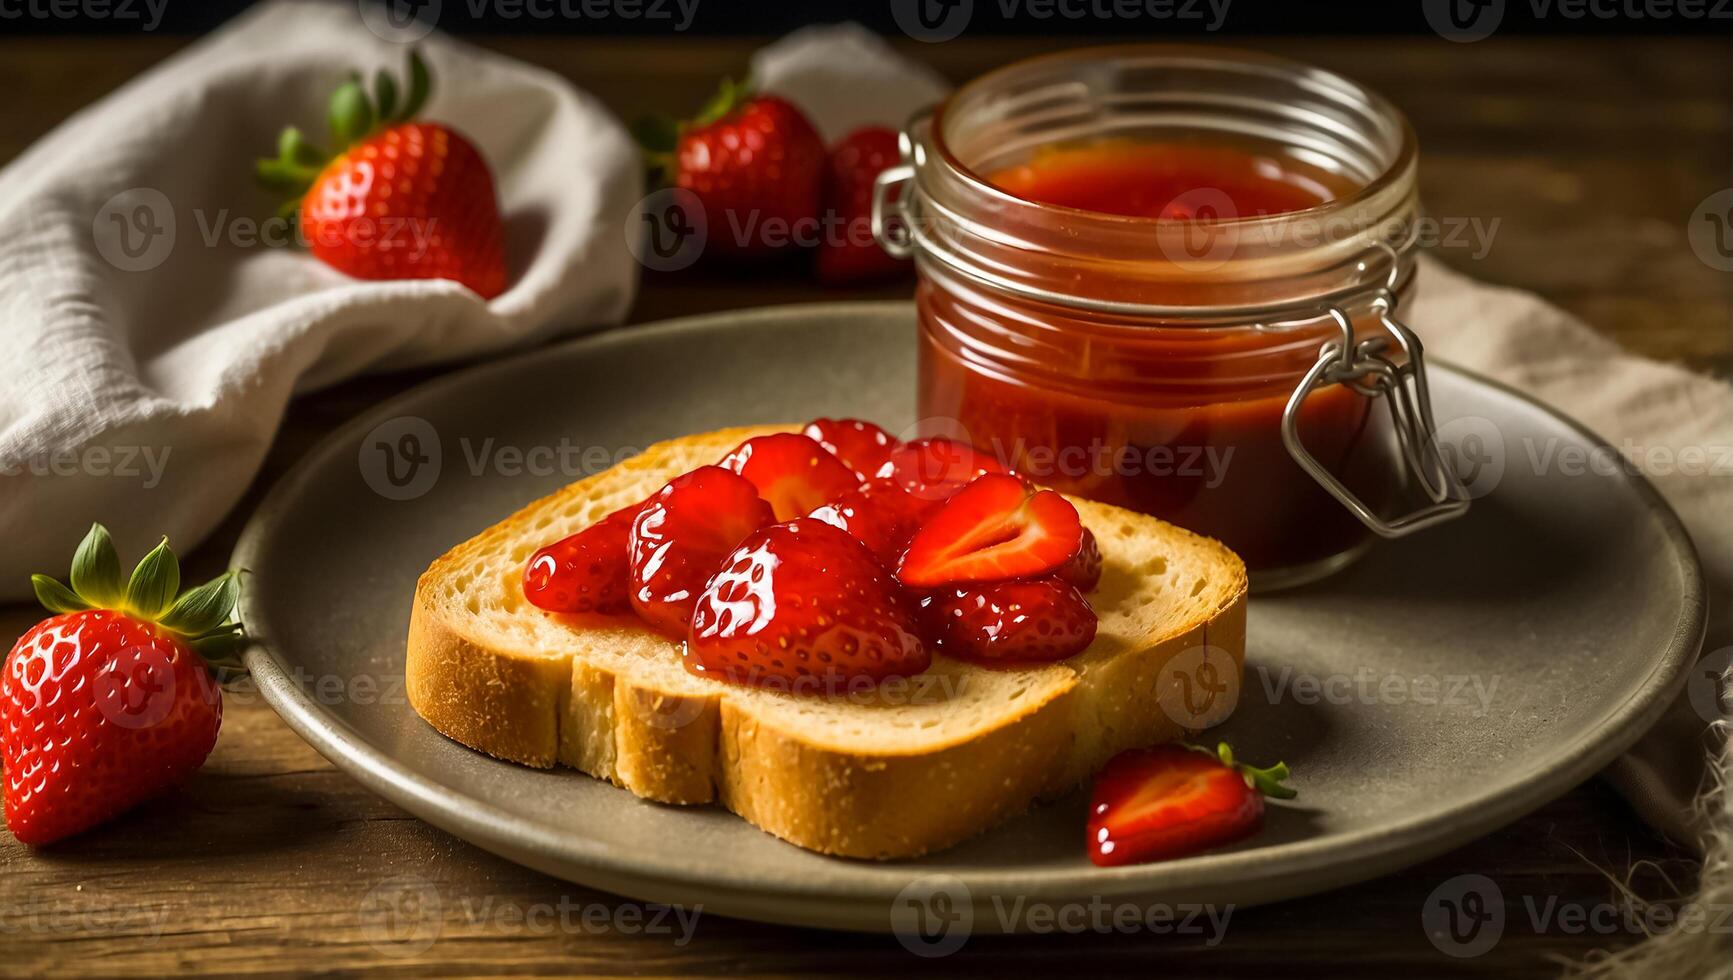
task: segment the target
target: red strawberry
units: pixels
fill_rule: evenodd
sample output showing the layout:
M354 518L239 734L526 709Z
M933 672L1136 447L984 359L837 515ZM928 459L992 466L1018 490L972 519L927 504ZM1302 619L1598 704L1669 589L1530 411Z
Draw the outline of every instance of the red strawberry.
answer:
M872 682L921 672L931 663L905 596L860 542L836 528L813 519L800 519L755 531L741 542L706 588L695 609L686 654L686 669L698 674L804 693L842 693L837 688L859 681Z
M526 599L538 607L552 612L617 614L630 611L630 530L641 503L617 510L593 525L537 551L525 567L523 589Z
M1104 560L1095 537L1086 526L1082 531L1082 540L1076 553L1056 571L1056 575L1086 593L1094 589L1102 575Z
M802 433L813 439L858 474L863 483L884 464L900 443L882 428L872 423L854 419L819 418L807 423Z
M803 516L857 486L859 482L856 473L808 436L791 433L779 433L748 439L718 462L719 466L744 477L757 487L759 495L770 504L779 522Z
M1080 548L1082 528L1075 508L1054 490L1034 490L1017 477L1001 474L986 474L956 494L914 534L898 570L898 580L911 588L930 588L948 584L1037 577L1052 573L1066 563Z
M875 180L882 171L900 162L899 136L894 130L878 126L867 126L850 133L831 149L825 175L823 199L827 230L815 257L816 276L823 285L838 286L885 281L906 274L913 264L909 260L893 258L874 239L871 228L871 210Z
M1010 581L946 588L924 599L922 606L930 632L944 652L962 659L991 662L1059 661L1087 649L1097 633L1097 619L1087 601L1074 586L1053 576L1025 581Z
M238 592L232 573L177 597L179 565L164 541L141 562L126 585L121 584L119 561L106 530L96 524L74 558L71 589L47 576L33 576L37 596L55 614L26 632L10 650L0 682L0 756L4 756L4 817L16 838L29 846L46 844L86 830L183 781L203 763L215 742L221 722L221 693L200 652L216 655L239 637L239 626L228 620Z
M752 95L749 90L725 80L721 90L695 119L676 130L670 122L642 121L636 129L652 163L665 169L669 183L692 192L704 208L707 231L706 247L725 257L760 257L816 240L819 234L820 196L826 156L821 137L797 107L776 95Z
M897 447L875 473L877 477L893 479L910 492L929 500L945 500L981 475L991 473L1009 473L1009 469L991 456L964 442L940 437L912 441Z
M753 484L739 475L716 466L704 466L675 478L643 504L632 524L629 541L631 605L646 622L671 636L685 637L695 601L726 556L752 531L775 522L770 505L760 498Z
M894 569L910 539L941 504L908 493L891 480L874 480L841 495L832 502L813 511L810 516L846 531L862 542L887 569Z
M1127 751L1111 760L1096 779L1088 828L1088 850L1091 861L1098 866L1115 866L1166 859L1198 852L1248 836L1261 826L1265 795L1281 799L1293 798L1297 792L1281 784L1290 773L1283 763L1263 770L1236 763L1227 744L1221 742L1216 755L1189 746L1171 745Z
M492 174L478 150L460 134L441 124L410 121L424 103L431 83L424 63L411 51L408 92L401 108L396 105L396 82L384 71L376 79L377 102L370 100L359 78L342 85L332 97L330 111L334 156L312 146L291 126L280 138L278 158L258 161L259 178L274 189L293 193L303 237L313 255L339 271L360 279L449 279L489 300L505 289L503 234Z

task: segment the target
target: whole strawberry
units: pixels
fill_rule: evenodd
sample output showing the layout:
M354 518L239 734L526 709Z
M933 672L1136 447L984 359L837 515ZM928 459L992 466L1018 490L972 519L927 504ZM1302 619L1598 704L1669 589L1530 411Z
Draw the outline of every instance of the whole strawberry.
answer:
M792 103L773 95L753 95L748 87L725 81L720 91L693 120L678 126L658 119L640 122L637 133L652 163L664 170L668 184L693 192L704 208L707 233L705 249L727 258L761 258L820 241L820 193L827 156L821 138L808 119Z
M229 620L238 589L231 573L179 596L179 568L165 541L142 560L123 585L117 556L106 529L95 524L74 555L70 589L48 576L33 576L36 595L54 615L27 631L13 647L0 674L0 754L4 763L4 816L15 838L28 845L43 845L82 832L182 781L202 764L215 742L221 721L221 693L201 654L220 656L239 636L239 626Z
M846 135L830 152L823 192L826 233L817 250L815 265L818 281L829 286L855 285L890 280L908 272L913 262L892 257L874 239L871 228L872 203L875 181L881 172L901 161L898 133L881 126L867 126Z
M307 142L295 127L286 128L279 141L278 157L258 162L258 177L270 187L296 195L284 208L297 214L302 236L313 255L339 271L360 279L450 279L491 300L506 288L503 237L493 178L484 158L468 140L444 124L413 121L430 92L430 75L418 55L410 52L408 90L399 106L396 81L383 70L375 78L375 97L371 100L358 77L339 87L332 97L328 114L334 149L329 153Z

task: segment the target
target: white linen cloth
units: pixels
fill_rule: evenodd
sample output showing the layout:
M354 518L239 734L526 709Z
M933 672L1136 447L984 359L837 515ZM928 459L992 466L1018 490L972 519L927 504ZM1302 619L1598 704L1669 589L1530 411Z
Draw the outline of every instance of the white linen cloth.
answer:
M276 2L256 9L67 120L0 172L0 331L10 348L0 359L0 568L0 598L27 597L29 572L63 573L71 550L94 518L108 521L123 553L142 554L165 532L184 554L230 510L255 475L291 397L362 373L472 357L561 332L618 323L633 301L637 269L623 241L627 212L641 195L641 166L630 138L610 112L557 76L434 34L418 42L435 80L425 117L451 124L478 146L494 170L506 233L509 288L490 303L448 280L372 282L349 279L295 247L271 247L257 237L285 230L268 222L282 199L253 185L253 159L274 154L278 132L291 122L325 145L325 103L331 91L354 70L403 72L407 48L365 30L355 4Z
M231 508L256 471L290 396L369 371L469 358L547 336L619 322L633 298L637 272L624 241L626 216L641 194L638 158L622 127L597 102L553 75L433 34L419 43L437 78L427 117L450 123L473 138L495 168L507 231L509 290L490 303L447 281L358 282L327 268L300 251L240 241L235 221L270 214L276 202L251 186L251 159L271 153L279 126L292 122L322 134L323 98L351 69L400 68L405 51L362 28L356 7L281 0L258 9L65 122L0 174L0 326L13 348L0 362L0 539L0 597L21 597L29 571L60 569L91 518L109 517L125 552L139 554L162 532L189 549ZM1654 449L1726 451L1733 446L1733 387L1633 355L1534 295L1482 284L1428 261L1413 306L1403 312L1434 354L1511 385L1579 419L1613 443ZM943 81L858 26L806 28L757 53L753 78L806 109L829 141L864 123L898 124L945 92ZM1720 795L1692 807L1707 768L1723 764L1724 737L1706 735L1705 711L1683 698L1664 723L1607 774L1651 824L1710 853L1703 886L1709 896L1733 889L1726 834L1733 817ZM1648 472L1696 537L1713 599L1707 650L1728 656L1733 636L1733 476L1673 468ZM172 247L143 246L143 228L173 222ZM1683 941L1710 944L1724 940L1705 934Z

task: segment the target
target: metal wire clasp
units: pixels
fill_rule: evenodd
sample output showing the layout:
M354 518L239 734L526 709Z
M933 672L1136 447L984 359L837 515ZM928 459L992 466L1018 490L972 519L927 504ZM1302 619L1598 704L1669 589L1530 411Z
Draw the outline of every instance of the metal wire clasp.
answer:
M1290 455L1321 485L1374 532L1386 538L1398 537L1461 515L1469 508L1469 495L1458 477L1439 449L1424 362L1423 345L1414 332L1393 317L1394 295L1388 286L1374 295L1372 309L1403 351L1401 364L1385 356L1391 347L1388 338L1378 337L1356 342L1352 321L1338 305L1326 311L1339 327L1339 338L1322 346L1318 360L1299 383L1285 407L1281 422L1282 440ZM1367 397L1383 396L1389 408L1403 461L1429 502L1398 518L1386 519L1374 512L1306 449L1298 433L1300 410L1307 397L1319 387L1338 382Z

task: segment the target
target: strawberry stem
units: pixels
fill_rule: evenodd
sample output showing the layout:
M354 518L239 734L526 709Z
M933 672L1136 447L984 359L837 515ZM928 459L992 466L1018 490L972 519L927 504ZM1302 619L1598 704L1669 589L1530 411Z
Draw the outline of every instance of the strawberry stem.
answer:
M381 130L413 118L424 105L431 91L432 80L428 67L415 49L408 51L406 71L407 89L400 105L398 81L388 72L381 69L374 77L374 94L371 99L360 75L353 75L333 92L327 110L327 122L334 145L330 152L308 141L297 127L286 127L279 138L276 157L256 160L255 173L257 180L268 189L289 195L289 201L278 211L279 216L293 216L301 200L328 163L351 146Z
M723 119L753 97L755 89L750 77L737 82L725 77L716 91L691 119L677 120L665 115L651 114L639 118L630 125L630 132L639 146L646 166L655 183L664 183L671 168L680 137L686 130L704 127Z
M1221 741L1213 753L1205 747L1190 745L1185 747L1214 756L1224 765L1239 772L1245 779L1248 786L1259 791L1264 796L1276 799L1293 799L1299 792L1283 783L1292 774L1284 762L1279 762L1270 767L1260 768L1236 761L1231 746L1225 741Z

